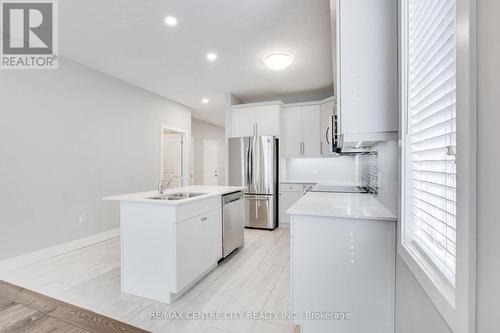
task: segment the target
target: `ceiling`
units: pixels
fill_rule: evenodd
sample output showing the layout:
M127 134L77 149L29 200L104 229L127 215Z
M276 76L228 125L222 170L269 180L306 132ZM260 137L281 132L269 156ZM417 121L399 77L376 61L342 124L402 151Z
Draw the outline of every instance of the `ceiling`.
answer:
M323 94L332 90L332 69L329 12L329 0L111 0L67 0L59 2L60 53L65 57L193 108L193 116L223 126L225 95L231 93L243 100L267 99L278 96ZM260 59L267 53L275 50L285 50L294 54L295 60L292 66L282 71L272 71L265 67ZM163 21L168 14L178 18L177 27L168 27ZM206 60L206 54L211 51L218 53L218 60L212 63ZM201 99L206 97L211 101L207 104L202 104Z

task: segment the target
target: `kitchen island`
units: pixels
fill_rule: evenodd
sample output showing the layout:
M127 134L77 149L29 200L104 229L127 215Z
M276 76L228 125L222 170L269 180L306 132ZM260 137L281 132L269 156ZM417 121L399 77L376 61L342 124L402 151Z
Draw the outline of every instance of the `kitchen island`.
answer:
M107 197L102 199L120 202L121 256L121 292L132 294L170 304L214 268L222 257L222 195L242 191L242 187L218 186L186 186L188 187L166 189L162 195L155 191L129 194ZM242 208L240 217L244 218L244 212Z

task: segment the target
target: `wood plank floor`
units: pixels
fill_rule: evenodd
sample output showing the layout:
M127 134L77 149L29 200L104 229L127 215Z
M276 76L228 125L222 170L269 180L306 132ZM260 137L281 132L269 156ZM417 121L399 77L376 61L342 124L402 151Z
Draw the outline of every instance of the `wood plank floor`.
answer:
M114 239L10 271L0 273L0 279L91 311L99 314L152 332L167 333L173 332L178 333L228 333L294 333L296 328L292 321L286 318L276 318L261 320L239 319L205 320L152 319L151 314L155 312L167 313L176 312L184 313L193 312L257 312L261 311L282 313L291 310L290 295L290 237L288 229L278 229L271 231L245 229L245 246L220 264L182 297L170 305L132 295L121 293L120 286L120 238Z
M144 333L146 331L101 315L95 313L91 311L77 307L49 297L0 280L0 332L10 332L14 333L21 332L84 333Z

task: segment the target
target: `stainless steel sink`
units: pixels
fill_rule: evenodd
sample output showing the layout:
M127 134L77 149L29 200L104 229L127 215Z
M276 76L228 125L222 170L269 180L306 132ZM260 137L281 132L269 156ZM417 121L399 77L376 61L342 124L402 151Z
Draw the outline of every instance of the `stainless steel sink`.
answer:
M166 194L155 196L148 199L159 200L179 200L191 198L207 194L208 193L203 193L183 192L178 192L176 193Z

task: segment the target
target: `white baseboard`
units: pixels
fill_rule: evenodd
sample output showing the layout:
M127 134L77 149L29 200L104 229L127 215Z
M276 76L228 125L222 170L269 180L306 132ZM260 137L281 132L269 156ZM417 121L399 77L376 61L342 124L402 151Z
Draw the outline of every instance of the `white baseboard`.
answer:
M1 261L0 262L0 273L2 273L27 265L31 264L57 256L70 252L120 236L120 228L115 229L78 239L65 243L15 257Z

